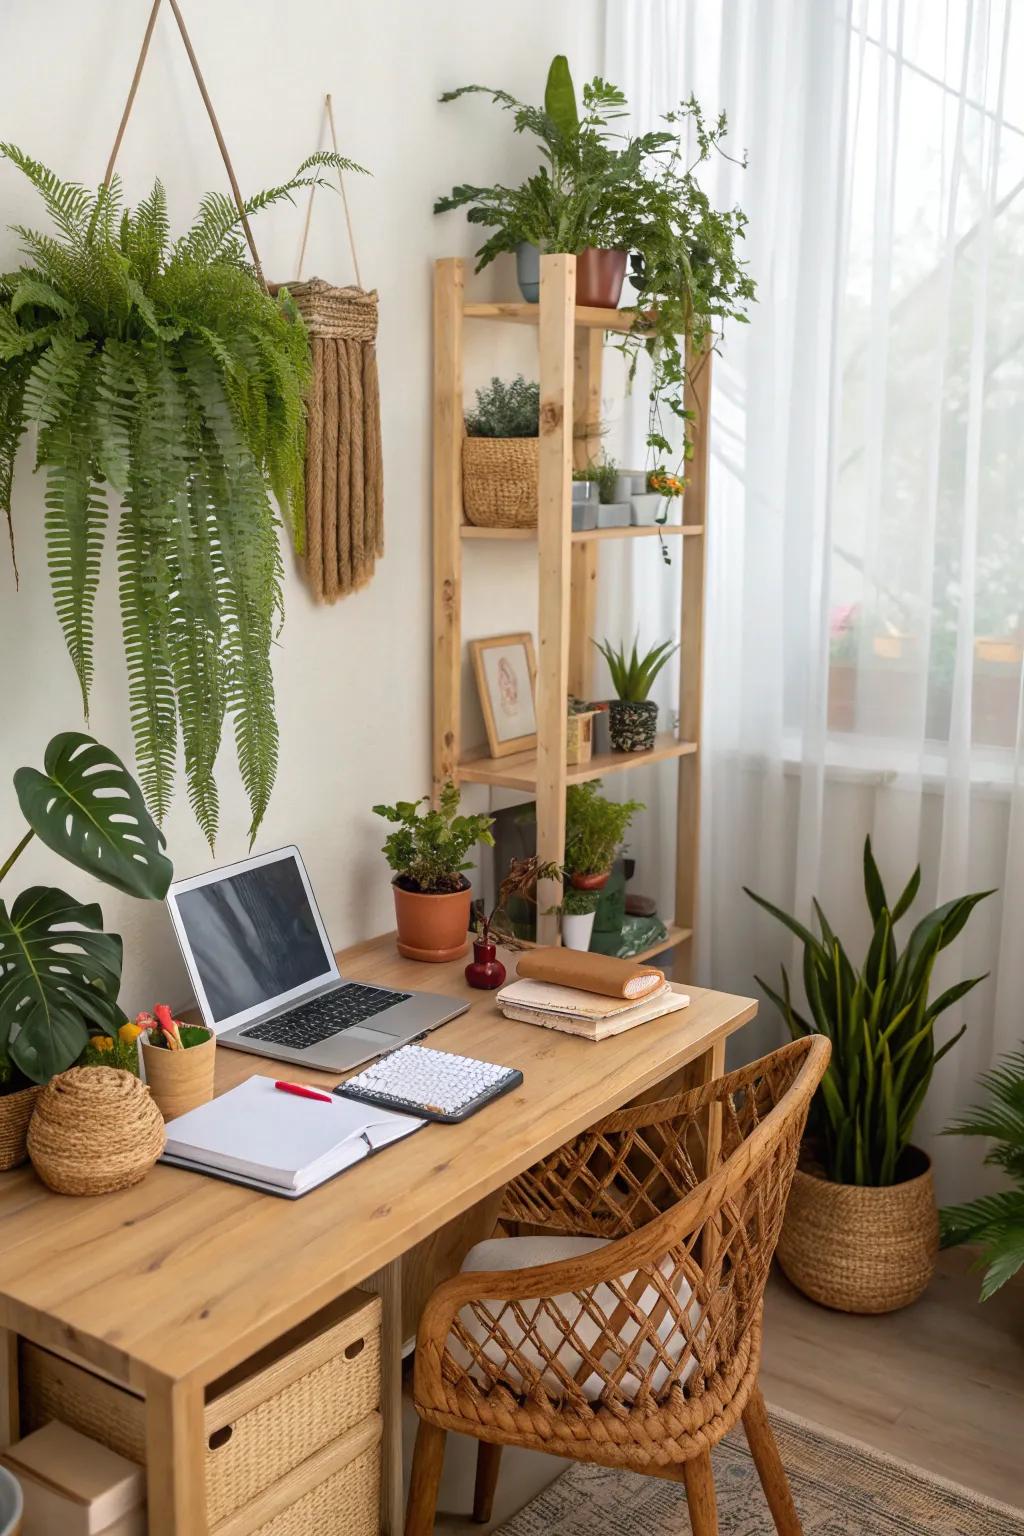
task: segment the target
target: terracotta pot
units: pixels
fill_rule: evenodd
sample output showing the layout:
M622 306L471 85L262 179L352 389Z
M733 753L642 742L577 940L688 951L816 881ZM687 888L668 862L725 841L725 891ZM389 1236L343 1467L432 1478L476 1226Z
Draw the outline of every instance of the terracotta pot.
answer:
M603 889L609 880L611 870L597 873L570 873L570 880L573 887L580 890L594 891Z
M623 251L588 248L578 254L576 260L576 304L583 307L617 308L620 300L627 264L627 252Z
M41 1090L40 1086L28 1086L20 1090L0 1096L0 1171L12 1169L25 1161L28 1157L27 1134L35 1102Z
M466 954L469 948L469 929L471 898L471 889L467 881L463 889L454 892L426 894L405 889L395 880L393 886L398 934L397 945L400 954L407 958L428 962L443 962L457 959Z
M465 969L465 977L469 985L479 990L493 990L504 984L507 974L504 964L497 959L496 947L493 943L475 939L473 946L473 959Z
M141 1047L147 1083L152 1097L166 1123L213 1099L214 1089L216 1036L210 1031L206 1040L180 1051L152 1045L143 1039Z
M796 1172L777 1248L778 1262L789 1280L808 1297L832 1309L861 1314L887 1313L911 1304L923 1293L932 1278L938 1246L938 1221L930 1160L923 1151L909 1147L903 1163L908 1177L889 1187L862 1187L838 1184L822 1177L805 1164Z

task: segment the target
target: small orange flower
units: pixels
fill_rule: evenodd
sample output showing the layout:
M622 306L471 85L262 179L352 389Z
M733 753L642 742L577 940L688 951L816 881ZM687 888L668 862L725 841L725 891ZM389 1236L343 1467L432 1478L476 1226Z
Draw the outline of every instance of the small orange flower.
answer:
M103 1035L96 1035L89 1038L89 1044L96 1050L102 1052L112 1051L114 1047L114 1042L109 1036Z

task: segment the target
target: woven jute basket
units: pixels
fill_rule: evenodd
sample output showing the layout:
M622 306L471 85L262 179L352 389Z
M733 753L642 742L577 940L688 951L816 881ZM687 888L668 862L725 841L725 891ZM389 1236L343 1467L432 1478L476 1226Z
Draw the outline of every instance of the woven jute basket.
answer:
M494 438L466 436L463 440L462 460L463 504L467 520L478 527L536 527L538 518L539 438Z
M37 1086L31 1086L0 1097L0 1172L12 1169L25 1161L28 1155L27 1144L27 1133L36 1100L42 1089Z
M38 1097L28 1133L28 1152L38 1175L51 1189L66 1195L97 1195L129 1187L143 1179L162 1152L165 1144L164 1122L145 1085L130 1073L104 1067L73 1068L51 1080Z
M830 1308L858 1314L888 1313L918 1300L933 1276L938 1248L938 1220L930 1161L920 1149L910 1148L905 1158L909 1177L889 1187L858 1187L831 1182L805 1166L796 1171L777 1250L780 1265L787 1278L808 1297Z

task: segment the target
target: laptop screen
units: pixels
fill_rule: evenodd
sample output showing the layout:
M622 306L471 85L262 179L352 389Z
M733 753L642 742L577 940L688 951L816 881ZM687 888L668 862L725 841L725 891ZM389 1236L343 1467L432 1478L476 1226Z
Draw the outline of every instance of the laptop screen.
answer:
M337 975L333 957L322 936L322 929L295 851L286 850L270 859L201 877L202 883L185 882L189 889L172 889L172 902L190 970L205 996L207 1022L215 1026L286 995L300 995L304 989Z

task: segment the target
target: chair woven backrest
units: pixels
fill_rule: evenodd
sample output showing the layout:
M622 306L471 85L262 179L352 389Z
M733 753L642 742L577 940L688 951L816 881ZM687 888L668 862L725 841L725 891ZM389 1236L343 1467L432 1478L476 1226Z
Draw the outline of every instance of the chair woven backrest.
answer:
M767 1276L780 1229L811 1098L828 1062L828 1042L806 1038L691 1093L613 1113L517 1178L507 1189L502 1217L557 1232L610 1239L609 1246L531 1273L463 1274L440 1372L463 1403L498 1393L563 1413L608 1410L616 1417L668 1407L680 1432L692 1431L732 1397L749 1364Z

